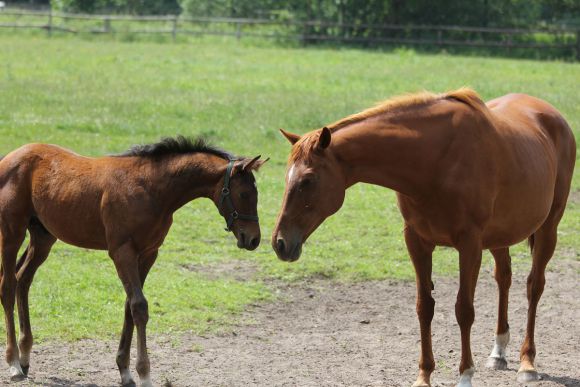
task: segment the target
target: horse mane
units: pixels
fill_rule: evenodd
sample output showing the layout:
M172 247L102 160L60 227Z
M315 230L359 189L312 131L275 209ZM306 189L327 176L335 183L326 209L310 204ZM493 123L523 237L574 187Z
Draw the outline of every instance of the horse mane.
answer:
M433 102L443 100L457 100L466 104L483 114L487 116L489 113L487 108L477 93L469 87L464 87L459 89L440 94L425 91L417 93L395 96L361 112L350 115L332 124L327 126L332 132L344 127L382 114L413 108L420 107Z
M115 156L124 157L144 157L153 158L179 154L206 153L214 155L224 159L238 159L228 152L207 143L203 138L199 137L194 139L180 135L173 137L166 137L155 143L139 145L135 145L126 151Z
M491 121L491 114L487 107L478 94L473 89L466 87L444 93L438 94L426 91L398 96L393 97L361 112L350 115L326 127L332 132L334 132L349 125L357 123L366 119L389 113L397 112L414 108L419 108L438 101L447 100L453 100L461 102L467 105L481 114L487 119ZM296 160L302 158L307 157L319 136L319 129L302 136L292 149L290 160Z

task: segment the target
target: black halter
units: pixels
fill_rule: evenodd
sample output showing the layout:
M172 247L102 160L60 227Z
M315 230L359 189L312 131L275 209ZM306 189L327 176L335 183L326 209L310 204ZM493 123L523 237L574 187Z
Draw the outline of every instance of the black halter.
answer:
M220 209L226 221L226 231L232 231L233 222L237 219L253 221L259 222L258 216L249 215L243 214L238 213L235 208L230 195L230 178L231 172L233 168L235 160L230 160L228 166L226 170L224 181L224 185L221 192L219 205ZM224 202L226 203L228 208L229 214L224 211L223 206Z

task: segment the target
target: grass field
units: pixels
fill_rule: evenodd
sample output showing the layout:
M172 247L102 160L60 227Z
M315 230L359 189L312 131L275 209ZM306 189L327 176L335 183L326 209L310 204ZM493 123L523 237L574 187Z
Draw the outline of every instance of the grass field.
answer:
M203 39L187 44L132 43L0 34L0 154L29 142L55 143L92 156L122 151L134 143L150 142L174 134L202 135L234 153L251 156L258 154L272 158L258 175L263 242L255 253L237 250L233 236L222 231L223 221L210 201L198 200L180 210L146 285L151 313L150 332L187 331L201 332L223 329L246 304L275 297L264 282L273 277L288 282L315 275L345 281L388 278L411 279L414 275L402 240L402 226L393 191L361 184L350 189L343 209L319 228L305 247L301 260L291 265L277 261L268 241L281 202L288 145L276 130L281 127L300 133L316 128L396 94L426 89L439 92L467 85L477 89L486 100L510 92L526 92L551 102L564 114L580 139L580 64L420 55L406 49L389 53L348 50L289 49L251 46L226 40ZM37 339L117 336L122 324L123 291L107 253L79 249L59 243L36 277L31 293L31 317ZM580 259L580 176L577 168L573 184L574 196L560 227L559 259ZM250 261L260 269L254 281L212 278L184 269L184 265L212 265L235 260ZM457 267L456 253L448 249L436 250L434 271L438 275L455 275ZM529 268L527 248L521 245L512 250L517 271ZM488 254L483 265L492 266Z

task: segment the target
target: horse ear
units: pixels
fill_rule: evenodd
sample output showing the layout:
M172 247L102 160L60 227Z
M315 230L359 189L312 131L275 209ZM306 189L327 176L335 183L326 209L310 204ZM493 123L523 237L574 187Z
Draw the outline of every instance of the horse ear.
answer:
M293 145L302 137L299 135L288 132L283 129L280 128L279 130L286 139Z
M269 160L269 158L268 158L264 160L260 160L261 155L259 155L252 159L244 159L242 162L241 169L244 171L248 172L253 170L258 171L261 166Z
M327 127L323 127L321 130L316 147L317 149L321 150L325 149L330 145L331 141L331 132Z

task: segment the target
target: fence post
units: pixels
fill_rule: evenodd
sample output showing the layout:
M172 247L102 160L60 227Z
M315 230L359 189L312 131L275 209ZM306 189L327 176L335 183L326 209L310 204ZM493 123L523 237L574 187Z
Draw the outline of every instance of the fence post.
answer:
M111 31L111 19L107 17L104 17L103 20L103 32L106 33L110 33Z
M172 25L172 37L174 43L176 40L177 28L178 16L176 15L173 16Z
M50 38L52 34L52 19L53 21L52 9L50 9L48 14L48 18L47 33Z
M579 61L580 61L580 30L579 28L576 32L576 60Z
M238 41L241 39L241 33L242 25L240 21L236 22L236 37Z

